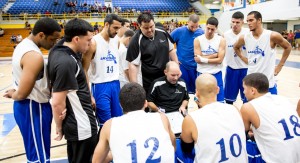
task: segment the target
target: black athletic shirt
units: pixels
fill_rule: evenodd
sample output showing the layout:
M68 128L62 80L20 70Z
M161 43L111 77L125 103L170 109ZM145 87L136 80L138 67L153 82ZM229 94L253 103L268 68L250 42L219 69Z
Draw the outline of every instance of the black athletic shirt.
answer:
M50 51L48 61L48 72L50 83L53 92L70 91L67 95L66 101L66 105L67 111L66 116L63 122L63 131L65 135L65 139L71 141L75 141L84 140L89 138L97 134L97 124L93 109L91 103L91 99L90 92L88 87L86 78L81 62L81 56L77 54L70 48L62 45L64 40L63 40Z
M143 79L143 85L146 91L147 92L152 82L156 79L160 77L164 76L164 71L166 64L169 60L169 51L173 49L173 45L170 39L171 38L169 34L163 30L155 28L155 34L154 38L150 39L142 34L140 30L133 36L128 47L126 60L134 64L139 65L141 61L141 67Z
M179 108L184 100L189 100L189 94L188 96L186 85L183 79L179 78L178 82L176 84L172 84L168 82L166 76L157 79L153 82L150 88L149 92L147 96L147 100L148 102L152 102L158 107L165 109L166 113L177 111L179 110Z

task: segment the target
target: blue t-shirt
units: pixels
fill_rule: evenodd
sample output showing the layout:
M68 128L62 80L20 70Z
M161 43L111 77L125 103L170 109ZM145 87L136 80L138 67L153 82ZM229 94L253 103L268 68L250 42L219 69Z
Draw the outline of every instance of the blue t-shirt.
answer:
M175 41L177 49L177 53L178 59L185 68L190 69L196 69L197 65L194 59L194 40L196 37L201 35L205 33L204 32L201 28L198 28L195 32L191 32L186 25L182 27L180 27L174 30L171 34L172 39Z

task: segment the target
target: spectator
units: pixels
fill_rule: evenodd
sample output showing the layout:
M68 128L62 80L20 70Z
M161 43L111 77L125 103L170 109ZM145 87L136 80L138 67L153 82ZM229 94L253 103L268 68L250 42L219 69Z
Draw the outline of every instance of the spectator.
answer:
M30 22L29 24L27 20L25 23L25 28L27 29L31 29L31 27Z
M13 33L10 39L10 43L12 44L15 44L16 42L16 37Z
M0 36L1 38L4 34L4 30L1 28L0 29Z
M18 34L16 37L16 43L20 43L22 40L22 35Z

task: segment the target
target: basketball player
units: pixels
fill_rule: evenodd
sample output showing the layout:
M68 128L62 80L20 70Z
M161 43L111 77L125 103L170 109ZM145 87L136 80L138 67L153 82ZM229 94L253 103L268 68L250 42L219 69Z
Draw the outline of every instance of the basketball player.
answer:
M119 65L118 42L112 39L116 36L121 26L122 19L115 14L108 14L104 20L104 27L102 31L98 34L94 36L88 52L83 55L83 66L86 72L89 68L88 77L89 75L89 80L92 84L91 88L93 96L96 102L96 115L100 123L100 127L110 118L122 115L122 110L119 103L119 93L120 89L119 74Z
M124 111L124 115L120 117L116 117L109 120L105 123L100 134L100 139L95 150L93 158L93 163L102 163L105 159L110 149L114 163L135 162L156 162L173 163L174 159L175 137L170 127L169 121L165 115L161 113L147 113L143 110L147 107L146 94L142 86L136 83L128 83L123 86L120 93L120 102Z
M281 70L289 55L291 50L291 46L286 39L283 38L282 35L277 32L267 30L262 27L262 15L257 11L251 11L247 17L247 21L249 28L250 32L245 35L241 35L238 40L234 45L234 49L236 53L248 66L248 70L247 74L249 74L257 72L264 73L267 77L269 81L269 87L270 85L269 91L273 94L277 94L277 87L275 81L275 77ZM281 58L277 66L275 66L276 52L276 45L280 45L283 49L283 53ZM240 50L245 45L247 52L247 57L243 55Z
M215 77L210 74L201 74L196 81L196 96L199 100L201 109L192 112L185 117L182 125L181 142L181 149L186 153L190 153L194 147L196 155L194 162L223 162L223 161L240 163L247 162L246 141L242 118L238 110L234 106L217 102L217 96L219 89ZM180 150L180 147L176 148Z
M245 28L243 28L244 17L243 13L242 13L238 11L233 14L231 20L231 29L224 33L224 37L226 41L225 57L227 65L226 71L225 82L224 95L226 103L231 104L233 104L236 100L238 93L240 93L241 99L246 102L246 99L243 92L242 79L246 76L247 72L247 64L242 61L236 54L234 51L233 46L235 42L236 42L240 35L246 34L249 30ZM241 50L243 55L245 56L246 54L246 50L244 46L243 46Z
M216 77L219 89L220 89L217 99L220 102L224 102L224 91L223 87L222 70L222 63L224 58L225 52L225 39L217 34L215 33L217 29L218 25L218 21L215 17L211 17L207 20L206 25L206 30L204 35L198 36L198 37L194 39L194 54L195 54L194 58L197 63L197 70L198 74L207 73L211 74Z
M280 96L269 94L269 82L267 76L261 73L251 73L243 79L244 92L248 102L242 105L241 111L246 131L252 130L258 147L265 162L272 162L285 163L289 162L293 163L300 162L300 119L295 107L285 98Z
M50 97L50 93L47 82L46 72L46 68L42 52L41 52L40 47L49 50L56 42L60 37L61 28L57 22L50 18L42 18L36 22L36 23L31 34L19 43L15 49L12 58L13 79L14 89L8 90L4 96L4 97L11 98L15 101L13 106L15 119L22 135L27 159L27 162L50 162L50 150L51 142L50 140L51 134L52 110L49 101ZM59 115L64 114L62 109Z
M119 72L120 88L122 88L125 84L129 82L128 64L129 64L127 60L126 59L127 48L132 36L135 34L133 30L127 29L129 30L126 30L121 38L120 37L119 44L119 50L118 48L119 54L119 66L120 70Z
M171 36L177 46L177 50L176 51L180 65L180 69L182 73L182 74L181 78L185 81L187 85L187 89L188 93L190 93L194 94L195 92L195 82L197 77L197 73L196 68L197 68L197 64L194 59L194 46L193 42L195 38L205 33L204 32L200 27L199 29L199 16L195 14L191 14L193 15L190 15L188 21L187 26L183 26L178 28L173 31L172 30Z

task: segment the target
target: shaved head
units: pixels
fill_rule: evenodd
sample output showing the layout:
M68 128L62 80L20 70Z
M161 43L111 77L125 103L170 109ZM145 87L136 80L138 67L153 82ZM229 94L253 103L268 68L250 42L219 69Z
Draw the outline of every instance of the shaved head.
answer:
M218 92L219 94L219 87L218 87L216 78L213 75L209 74L201 74L196 80L196 89L198 96L201 96L207 98L215 97L216 99Z
M166 69L168 72L171 68L172 70L175 69L180 70L178 63L177 63L173 61L169 61L166 65Z
M169 61L166 65L166 70L165 68L164 72L168 81L172 84L176 84L179 79L181 75L181 73L178 63L177 63L173 61Z

